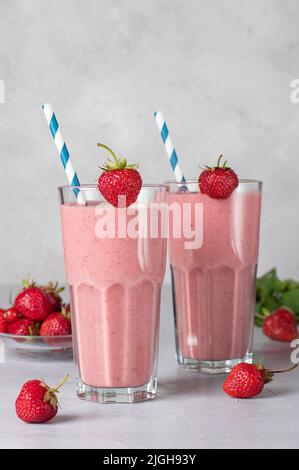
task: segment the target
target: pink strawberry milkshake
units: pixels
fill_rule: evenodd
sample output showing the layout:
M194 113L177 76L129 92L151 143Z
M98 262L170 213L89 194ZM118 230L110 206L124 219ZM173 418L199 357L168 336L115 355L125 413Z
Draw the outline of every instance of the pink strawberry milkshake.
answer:
M99 216L99 209L105 209L107 224L113 222L118 230L117 213L121 210L102 202L81 206L75 203L61 205L61 214L66 274L70 289L75 352L78 369L79 379L85 386L97 388L107 388L140 387L155 379L155 369L159 324L160 294L165 270L166 238L131 238L125 234L123 239L117 235L112 238L99 236L99 221L103 214ZM128 214L126 209L122 209L126 226L132 221L133 216Z
M168 196L169 205L191 203L191 223L194 228L194 210L196 202L202 204L203 214L202 224L203 233L202 246L195 249L186 249L184 245L186 239L183 235L179 238L172 237L173 216L170 210L170 257L172 274L177 346L177 361L183 366L208 372L222 372L229 369L231 365L244 359L250 360L252 340L255 294L255 282L258 256L261 195L261 184L250 180L241 180L239 186L228 199L214 199L198 192L180 191L173 187Z

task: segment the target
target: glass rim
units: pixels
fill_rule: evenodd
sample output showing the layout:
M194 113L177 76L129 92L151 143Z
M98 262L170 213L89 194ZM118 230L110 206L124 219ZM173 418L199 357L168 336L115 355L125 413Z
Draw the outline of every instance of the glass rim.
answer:
M72 334L52 336L48 335L43 336L37 335L21 335L6 333L0 333L0 339L3 338L24 340L19 342L25 342L25 340L33 340L33 341L37 340L41 342L43 342L43 340L49 340L53 339L53 344L57 338L59 338L56 342L64 340L62 339L66 339L68 340L72 339Z
M77 189L81 191L82 190L98 190L98 185L96 184L82 184L80 185L66 185L58 186L58 190L72 190ZM166 184L164 183L159 184L151 183L145 183L147 184L142 184L142 188L149 189L166 189Z
M196 184L194 183L198 184L198 179L187 179L187 180L180 182L179 182L175 180L168 180L163 183L166 187L173 185ZM263 181L259 180L243 178L239 178L239 185L256 185L260 187L263 185Z

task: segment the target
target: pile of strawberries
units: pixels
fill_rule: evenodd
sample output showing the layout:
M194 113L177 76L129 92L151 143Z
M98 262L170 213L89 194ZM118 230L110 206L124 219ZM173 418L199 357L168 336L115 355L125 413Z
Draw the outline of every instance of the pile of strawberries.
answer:
M14 300L13 306L5 310L0 308L0 333L5 333L23 336L33 336L37 335L44 336L62 336L71 334L70 305L63 305L60 294L64 288L58 286L58 283L49 282L47 285L39 286L34 283L27 280L23 280L23 287Z

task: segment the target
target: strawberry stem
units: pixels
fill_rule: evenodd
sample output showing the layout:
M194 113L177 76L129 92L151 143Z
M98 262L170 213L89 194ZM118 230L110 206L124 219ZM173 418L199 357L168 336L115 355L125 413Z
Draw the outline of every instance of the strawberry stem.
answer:
M293 366L291 366L291 367L287 369L277 370L268 370L273 374L288 372L296 368L298 364L293 364Z
M105 145L97 142L97 146L101 147L105 149L112 155L113 159L113 161L110 159L107 160L104 165L100 167L102 170L106 171L110 171L122 169L137 169L139 165L135 164L128 164L126 158L123 157L117 158L116 155L112 149Z
M69 373L68 375L67 373L66 375L62 381L55 389L56 392L63 386L70 377Z
M213 167L211 167L207 165L206 164L205 169L214 171L213 170L221 168L224 169L229 170L230 168L225 165L227 165L227 161L226 159L222 165L221 162L223 155L222 153L218 158L216 165Z
M104 144L100 143L97 143L97 146L101 147L107 150L112 156L116 165L118 165L118 160L113 150Z
M56 393L58 393L60 388L62 387L69 378L70 376L71 375L67 374L59 385L55 388L51 387L41 378L41 385L47 390L44 397L44 401L49 401L50 404L55 408L56 406L60 406L58 400L56 396Z
M218 159L217 161L217 165L215 166L220 167L220 162L223 156L223 154L221 154ZM225 164L224 165L225 167Z
M255 312L255 317L263 320L267 317L259 313Z
M41 377L41 382L43 386L53 393L59 392L58 391L65 383L69 378L70 376L71 375L67 374L66 375L62 381L59 385L55 387L50 387Z

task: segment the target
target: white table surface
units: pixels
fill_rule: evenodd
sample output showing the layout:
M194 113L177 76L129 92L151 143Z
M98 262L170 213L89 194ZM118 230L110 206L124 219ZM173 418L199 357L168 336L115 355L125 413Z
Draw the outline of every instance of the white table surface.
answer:
M77 399L75 393L73 364L71 360L57 361L38 361L7 354L5 364L0 364L1 382L0 405L0 448L107 448L116 449L139 448L299 448L299 369L287 374L277 375L272 384L266 386L262 394L251 400L236 400L229 397L222 391L222 384L225 376L208 376L193 372L183 370L176 365L174 358L174 338L170 289L167 284L163 289L161 316L161 329L158 396L155 400L133 405L102 405ZM64 387L60 394L61 409L55 419L49 423L36 425L23 423L15 415L14 402L23 383L30 379L43 377L50 385L55 385L68 372L73 377ZM266 356L265 364L273 368L289 366L290 349L288 344L271 341L263 336L260 330L255 330L255 350L257 357ZM7 302L8 289L3 286L0 289L0 306Z

